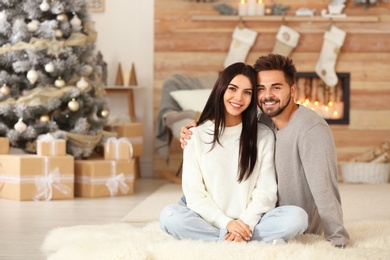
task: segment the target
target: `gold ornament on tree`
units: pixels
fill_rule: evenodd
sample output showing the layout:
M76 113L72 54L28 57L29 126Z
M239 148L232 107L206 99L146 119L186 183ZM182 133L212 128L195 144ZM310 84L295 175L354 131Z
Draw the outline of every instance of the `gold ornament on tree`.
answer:
M54 84L57 88L61 88L65 86L65 81L59 76L57 80L56 79Z
M123 74L122 70L121 63L119 63L118 66L116 78L115 85L118 86L122 86L124 85Z
M30 21L27 25L27 28L29 32L36 32L38 29L40 25L40 22L39 21L34 19L35 20Z
M41 117L40 115L39 121L45 123L49 122L50 120L50 119L49 115L42 115Z
M2 87L0 89L1 94L4 96L8 96L10 94L11 90L9 86L4 83Z
M108 109L104 109L100 111L100 115L98 115L105 119L108 118L109 114L109 110Z
M23 118L19 118L18 122L14 125L14 129L20 133L24 132L27 128L27 125L23 122Z
M132 65L130 73L129 82L129 86L135 86L137 85L137 81L135 67L134 63L132 63Z
M56 19L61 22L67 21L68 19L67 15L63 13L58 15L57 15Z
M79 104L77 100L74 99L76 98L72 98L72 100L68 103L68 107L71 111L76 112L74 111L78 111L79 107Z
M55 35L58 39L59 38L63 37L63 33L60 29L56 29L55 31Z

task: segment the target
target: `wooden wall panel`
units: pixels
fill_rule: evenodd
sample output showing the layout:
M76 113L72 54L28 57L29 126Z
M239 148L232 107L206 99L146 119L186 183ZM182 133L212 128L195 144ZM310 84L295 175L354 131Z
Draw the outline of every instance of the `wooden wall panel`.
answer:
M356 16L371 16L380 18L378 22L366 22L356 21L342 22L332 21L333 24L347 32L347 36L336 64L336 72L351 72L350 125L331 125L334 136L339 161L346 161L390 139L390 45L387 41L390 37L390 3L382 3L378 6L372 7L367 10L360 6L353 6L353 1L349 1L344 11L349 17ZM232 33L238 21L196 21L192 19L192 15L218 15L212 6L219 3L201 3L179 0L157 0L155 4L155 61L154 68L155 72L154 87L154 119L156 120L159 107L163 80L174 73L180 73L190 76L213 76L223 69L223 63L229 49ZM300 33L300 41L291 56L300 72L313 72L321 51L324 33L331 23L330 21L288 21L286 25L295 29ZM246 27L258 31L258 36L245 62L253 64L259 56L271 52L275 42L275 36L283 21L244 21ZM181 163L181 150L179 142L175 140L171 147L171 160L168 165L155 155L155 176L166 176L166 171L175 172ZM281 0L272 2L277 4L290 5L287 16L294 16L296 10L300 7L306 7L317 10L317 14L328 5L328 0L315 1L303 0L290 1ZM240 0L228 0L223 2L236 8ZM271 1L263 0L265 4L271 4Z

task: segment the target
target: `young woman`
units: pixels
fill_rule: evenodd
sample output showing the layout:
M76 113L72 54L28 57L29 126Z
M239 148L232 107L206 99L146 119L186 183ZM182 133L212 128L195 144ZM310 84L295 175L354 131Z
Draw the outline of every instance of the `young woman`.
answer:
M250 66L239 62L228 66L221 74L212 91L198 122L198 126L192 129L193 134L184 151L183 160L182 188L184 193L182 201L177 205L167 206L162 212L160 218L161 229L178 239L197 239L209 241L223 240L239 242L253 240L282 243L291 238L304 232L307 226L307 215L301 208L293 206L286 206L275 209L277 197L277 188L274 164L274 136L271 130L264 125L257 122L257 102L256 71Z

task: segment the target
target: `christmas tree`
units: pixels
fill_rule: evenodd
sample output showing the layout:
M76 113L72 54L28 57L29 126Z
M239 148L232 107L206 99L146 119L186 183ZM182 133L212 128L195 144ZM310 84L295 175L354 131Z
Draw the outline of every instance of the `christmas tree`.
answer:
M76 158L82 158L90 156L97 145L102 141L103 129L109 113L108 105L104 89L104 63L100 54L95 49L95 43L97 35L93 23L90 19L84 0L0 0L0 136L8 137L12 147L22 148L27 152L35 152L37 138L41 135L50 133L57 138L67 139L67 153L71 154Z

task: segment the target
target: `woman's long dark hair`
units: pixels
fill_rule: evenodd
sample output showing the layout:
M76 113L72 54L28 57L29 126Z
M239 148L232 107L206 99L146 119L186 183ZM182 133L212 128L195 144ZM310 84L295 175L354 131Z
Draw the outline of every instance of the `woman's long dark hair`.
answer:
M240 138L239 157L239 166L238 181L240 182L249 178L253 171L257 157L257 76L256 71L251 66L241 62L237 62L229 66L221 73L214 86L211 93L198 121L198 126L208 120L214 120L213 144L211 149L213 149L216 143L220 144L219 137L223 132L226 124L224 100L223 99L228 86L234 77L241 75L248 77L253 87L252 95L250 104L247 109L242 112L242 130Z

